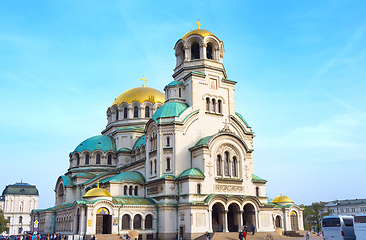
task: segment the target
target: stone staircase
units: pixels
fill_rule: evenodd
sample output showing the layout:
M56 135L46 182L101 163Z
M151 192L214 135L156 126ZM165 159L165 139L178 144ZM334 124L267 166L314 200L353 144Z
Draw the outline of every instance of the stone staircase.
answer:
M295 231L286 231L285 235L291 237L303 237L305 236Z
M124 239L120 235L116 234L98 234L96 235L95 236L95 240L119 240Z

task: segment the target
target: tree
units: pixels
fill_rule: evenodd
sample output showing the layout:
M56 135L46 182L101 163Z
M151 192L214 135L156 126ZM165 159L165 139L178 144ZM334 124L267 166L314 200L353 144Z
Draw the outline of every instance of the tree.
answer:
M316 202L311 204L310 206L306 206L302 205L300 207L304 208L303 215L304 225L305 229L312 229L318 232L320 231L321 227L321 221L323 217L331 214L330 210L325 208L325 202L319 201L321 202Z
M2 210L0 208L0 234L4 232L7 232L9 229L8 225L9 221L6 219L5 218Z

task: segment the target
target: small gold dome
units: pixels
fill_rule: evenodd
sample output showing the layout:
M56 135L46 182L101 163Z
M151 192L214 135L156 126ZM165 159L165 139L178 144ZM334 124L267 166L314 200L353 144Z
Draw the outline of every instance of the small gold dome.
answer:
M154 104L157 102L164 104L165 100L165 94L153 88L147 87L137 87L128 90L124 92L117 97L112 104L112 106L115 105L119 106L121 103L125 102L129 104L132 102L136 101L142 104L143 102L148 101L153 103Z
M100 188L99 187L99 183L98 181L97 188L93 188L86 192L84 196L83 197L83 198L94 197L112 197L112 196L106 189Z
M196 35L195 34L199 35L203 37L205 37L209 35L213 36L215 35L210 32L204 29L194 29L196 30L192 30L185 34L182 38L182 40L184 40L188 37L192 35Z
M293 203L293 202L289 197L285 196L282 195L282 193L281 191L281 195L276 197L272 200L272 203Z

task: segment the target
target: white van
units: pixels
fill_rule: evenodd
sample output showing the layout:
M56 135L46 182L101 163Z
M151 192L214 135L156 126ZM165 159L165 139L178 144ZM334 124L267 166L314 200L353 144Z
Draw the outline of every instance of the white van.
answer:
M322 220L322 230L323 240L353 240L357 239L355 237L353 223L353 217L351 216L341 216L336 215L332 216L325 216Z
M366 240L366 216L365 214L361 214L359 215L355 215L354 218L354 230L356 237L357 240Z

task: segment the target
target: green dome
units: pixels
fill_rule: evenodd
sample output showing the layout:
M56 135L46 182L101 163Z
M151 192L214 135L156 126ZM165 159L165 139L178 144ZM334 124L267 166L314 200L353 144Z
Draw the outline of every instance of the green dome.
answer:
M85 140L81 143L75 148L74 152L78 152L80 153L85 150L92 152L96 150L100 150L104 152L104 153L108 151L116 151L115 142L113 138L109 136L102 135L99 135L92 137Z
M183 82L175 81L170 82L167 86L174 86L181 85L185 86Z
M127 181L144 183L146 182L145 178L141 173L137 172L123 172L121 173L116 175L105 179L101 181L101 183L110 182L122 182Z
M167 102L161 107L157 110L156 111L152 117L156 122L158 118L171 117L178 117L184 110L188 108L188 106L186 103L176 102Z
M192 169L187 169L180 174L178 178L189 177L198 177L203 178L205 177L201 170L197 168L190 168Z
M135 143L133 147L133 149L136 149L137 147L141 147L142 145L146 145L146 135L142 135Z

